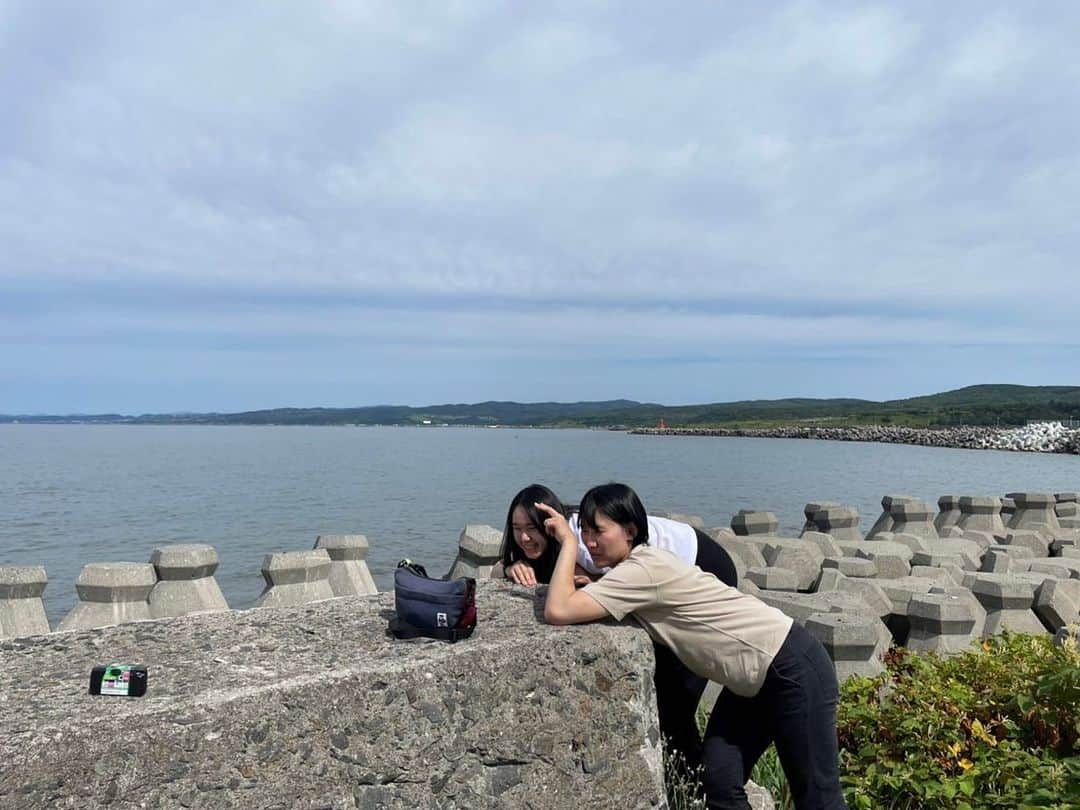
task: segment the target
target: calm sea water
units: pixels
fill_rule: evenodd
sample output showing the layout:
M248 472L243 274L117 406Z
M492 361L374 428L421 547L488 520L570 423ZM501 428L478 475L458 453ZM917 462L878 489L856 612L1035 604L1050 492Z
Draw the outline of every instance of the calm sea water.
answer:
M262 589L261 560L267 552L310 548L318 534L364 533L371 544L368 562L380 590L390 587L393 566L408 555L440 575L450 568L461 528L469 522L502 526L508 501L520 487L535 481L549 485L568 501L576 501L589 486L614 479L634 485L648 508L700 514L710 526L725 525L739 508L767 509L777 513L783 530L796 533L802 525L802 508L809 500L833 500L859 508L864 531L877 519L883 493L910 494L935 502L941 494L999 494L1017 490L1058 491L1080 489L1080 457L924 448L893 445L771 439L637 436L608 431L420 428L0 425L0 565L45 565L50 581L45 593L46 609L54 625L75 603L74 583L83 564L98 561L148 561L152 548L166 543L205 542L216 546L221 559L217 578L232 608L249 607Z

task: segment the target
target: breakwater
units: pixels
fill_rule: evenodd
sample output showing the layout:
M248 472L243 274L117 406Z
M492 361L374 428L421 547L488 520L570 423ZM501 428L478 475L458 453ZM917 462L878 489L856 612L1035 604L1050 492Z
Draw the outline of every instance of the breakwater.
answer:
M638 428L629 432L640 435L743 437L803 439L861 442L872 442L966 449L990 449L1011 451L1080 454L1080 429L1069 429L1059 422L1045 422L1009 429L978 426L942 428L919 428L891 426L833 427L801 425L783 426L771 428Z

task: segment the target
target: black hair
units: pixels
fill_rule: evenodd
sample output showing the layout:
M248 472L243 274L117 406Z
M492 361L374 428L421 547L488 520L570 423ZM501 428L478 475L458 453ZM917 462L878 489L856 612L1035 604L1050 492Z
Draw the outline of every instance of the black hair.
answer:
M613 482L593 487L582 497L579 509L580 526L596 530L595 515L599 512L616 523L624 527L634 526L635 530L630 547L647 544L649 536L646 511L641 501L632 488L624 484Z
M558 557L559 543L546 530L544 523L548 516L535 507L535 503L539 502L550 506L565 517L566 509L557 495L548 488L539 484L531 484L517 493L510 503L505 524L502 547L502 561L505 568L518 561L523 560L533 567L537 582L549 583ZM538 559L528 559L514 538L513 525L513 513L519 506L523 509L531 522L547 541L544 550Z

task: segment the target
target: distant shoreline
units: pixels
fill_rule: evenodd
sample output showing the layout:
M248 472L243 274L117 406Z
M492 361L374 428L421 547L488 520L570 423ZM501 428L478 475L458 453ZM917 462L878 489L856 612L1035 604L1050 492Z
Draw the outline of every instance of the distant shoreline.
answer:
M1057 423L1044 423L1016 429L1004 429L988 427L922 428L878 426L856 427L831 427L781 426L768 428L636 428L627 432L636 435L663 436L694 436L801 439L860 442L872 442L961 449L993 450L1066 454L1080 454L1080 430L1067 430Z

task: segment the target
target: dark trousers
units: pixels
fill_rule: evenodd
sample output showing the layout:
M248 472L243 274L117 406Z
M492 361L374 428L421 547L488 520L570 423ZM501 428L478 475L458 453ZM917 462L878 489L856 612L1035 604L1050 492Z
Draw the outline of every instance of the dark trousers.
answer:
M775 743L797 810L842 810L846 808L839 783L836 714L838 690L834 667L822 645L800 625L795 624L768 670L762 689L752 698L739 697L726 688L718 698L706 730L702 750L707 807L750 810L744 788L753 767L770 743Z
M708 680L691 673L666 646L654 644L655 662L654 682L657 696L659 726L669 752L676 752L692 771L701 764L701 737L696 720L696 711ZM730 587L737 586L737 571L728 553L700 530L695 529L698 537L698 548L695 564L704 571L711 573Z

